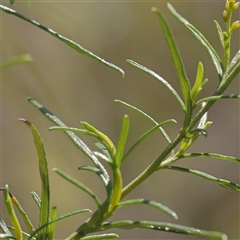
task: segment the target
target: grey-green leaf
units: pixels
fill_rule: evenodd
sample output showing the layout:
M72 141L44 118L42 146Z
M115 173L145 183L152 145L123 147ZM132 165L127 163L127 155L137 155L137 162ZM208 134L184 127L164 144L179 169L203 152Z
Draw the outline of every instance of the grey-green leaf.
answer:
M95 240L102 239L102 240L109 239L114 239L119 238L119 235L118 235L114 233L106 233L108 234L103 234L95 235L87 236L80 239L83 240L93 240L97 239Z
M127 60L128 63L136 68L137 68L151 76L160 82L172 93L179 103L184 112L186 112L186 107L179 95L176 91L167 81L151 70L144 66L132 60Z
M39 168L41 180L41 204L40 213L39 226L43 225L44 224L49 221L50 205L50 192L49 183L48 170L46 156L44 146L40 136L36 128L29 121L20 118L19 120L27 124L31 131L34 139L35 144L39 159ZM47 229L43 229L37 236L37 240L45 239L47 234Z
M216 158L229 161L237 163L240 163L240 159L235 157L223 155L221 154L212 153L202 152L203 153L199 152L201 153L187 153L182 155L177 158L179 159L183 158L198 157L203 157Z
M68 213L60 216L60 217L55 218L52 220L48 222L41 226L32 233L28 238L28 240L32 239L33 237L34 236L40 231L44 228L48 227L47 226L56 222L72 216L82 213L89 212L91 213L91 210L87 209L80 209L82 210L78 210L71 212Z
M41 200L39 196L38 197L37 193L32 191L31 194L33 198L39 209L41 208Z
M210 238L223 240L227 240L227 236L224 234L219 232L209 231L194 228L170 223L163 222L147 221L141 221L121 220L123 221L109 222L105 222L100 225L95 226L100 230L105 230L113 228L128 229L139 228L143 228L151 230L155 230L167 232L178 233L189 235L193 235L198 236Z
M184 123L184 127L186 127L189 123L191 119L192 111L191 91L190 87L190 83L187 77L184 66L183 62L174 39L169 27L165 19L161 13L157 8L152 8L152 11L156 12L157 14L163 31L170 51L173 63L175 67L179 80L186 108Z
M123 161L128 157L130 153L132 153L135 148L155 130L164 125L172 122L176 123L177 122L173 119L168 119L170 120L167 120L156 125L142 135L133 145L127 152L124 156L122 161Z
M169 165L163 168L173 170L180 171L192 174L206 179L211 181L215 182L221 186L225 188L231 189L236 191L240 191L240 185L232 182L228 180L223 179L215 177L207 173L201 171L195 170L190 169L176 166L171 166Z
M173 8L171 4L168 4L168 7L172 14L189 29L196 39L198 39L200 43L204 46L210 55L214 64L220 79L222 79L221 78L223 74L223 65L220 58L215 50L203 35L199 30L198 30L184 18Z
M93 199L96 204L98 209L101 212L102 211L101 206L100 200L98 198L88 187L78 181L62 171L56 168L53 168L53 169L55 172L66 180L74 185L85 192Z
M124 76L125 74L123 70L117 66L109 62L108 62L102 58L101 58L90 51L84 48L79 44L61 35L55 31L51 29L44 26L38 22L34 20L30 19L19 13L14 10L2 5L0 5L0 9L7 13L15 16L26 21L43 30L51 35L56 38L65 43L72 48L81 53L96 60L105 65L121 73L124 78Z
M221 45L222 45L223 49L225 48L224 43L224 37L223 32L219 24L215 19L214 22L216 26L218 33Z
M240 94L227 94L229 95L224 95L212 96L201 99L197 102L196 101L196 105L199 105L204 102L214 101L224 99L240 99Z
M141 198L136 198L138 199L133 199L124 201L119 203L118 204L116 207L117 209L124 206L128 205L141 204L145 204L158 209L159 210L172 217L176 219L178 219L177 214L172 210L166 206L162 204L155 201L145 199Z
M116 100L114 101L128 107L138 113L142 115L146 118L152 122L156 125L158 125L158 122L155 120L150 116L146 113L138 108L132 105L120 100ZM168 143L171 143L171 139L170 138L164 129L160 126L159 129Z

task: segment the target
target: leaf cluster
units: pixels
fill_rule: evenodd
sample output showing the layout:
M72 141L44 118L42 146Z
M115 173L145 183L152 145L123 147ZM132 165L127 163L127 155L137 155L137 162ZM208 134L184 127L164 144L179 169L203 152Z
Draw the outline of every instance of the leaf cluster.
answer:
M216 26L225 56L224 62L221 60L218 54L203 34L177 12L172 5L168 4L169 10L193 35L208 52L216 69L216 73L219 79L219 83L214 93L210 97L201 98L201 93L207 84L209 79L204 78L204 67L202 63L198 63L196 78L192 87L190 83L179 50L165 18L157 8L151 8L157 16L164 34L178 78L182 96L162 77L148 68L132 60L127 60L128 64L154 78L170 91L179 104L184 114L183 124L176 137L172 140L164 129L164 125L176 122L173 118L159 123L144 111L132 105L121 100L114 100L118 103L135 111L152 123L153 127L147 131L127 150L125 149L130 127L130 117L124 114L118 140L116 144L106 135L94 126L86 122L81 122L82 128L76 128L65 125L62 121L33 98L28 97L27 101L40 111L44 116L52 122L55 126L48 128L52 131L63 131L72 142L90 161L91 165L77 167L79 171L87 171L97 175L104 186L106 191L106 199L102 203L93 191L73 177L57 168L52 169L57 174L90 196L96 205L95 213L88 209L81 209L57 217L57 206L50 207L50 187L46 154L40 135L34 125L22 118L18 119L27 125L32 133L39 159L39 169L41 180L41 197L32 191L32 196L39 209L39 223L36 229L14 195L9 190L8 185L1 189L12 226L8 226L0 217L0 227L2 231L0 238L9 239L32 239L41 240L46 239L50 240L54 238L56 222L74 215L87 212L93 213L90 217L73 232L67 239L111 239L119 237L114 233L98 234L100 232L114 228L126 229L139 228L206 237L226 240L227 236L223 233L198 229L165 222L138 220L140 221L125 220L109 222L108 219L117 211L124 206L138 204L144 204L154 208L176 219L178 218L176 213L166 206L156 201L140 198L123 200L126 196L145 180L158 170L171 170L185 172L212 181L225 188L240 191L240 185L198 170L171 165L182 158L201 157L215 158L240 163L240 159L215 153L196 153L188 152L189 147L202 135L206 137L208 127L213 123L208 118L208 111L216 101L223 99L240 99L240 94L223 95L224 92L240 71L240 49L230 61L230 49L231 35L239 26L237 22L231 23L232 12L236 10L239 4L232 0L226 2L223 18L226 24L226 31L222 30L219 24L215 21ZM124 186L121 171L122 164L141 143L155 130L159 131L165 139L167 146L151 164L131 182ZM113 69L119 71L124 77L124 70L106 61L69 39L31 19L30 19L7 7L0 5L0 9L28 22L45 31L79 52L88 56ZM91 150L78 135L86 135L94 139L96 150ZM18 209L29 232L24 232L21 227L13 205ZM108 164L110 172L103 166ZM16 58L12 63L18 62Z

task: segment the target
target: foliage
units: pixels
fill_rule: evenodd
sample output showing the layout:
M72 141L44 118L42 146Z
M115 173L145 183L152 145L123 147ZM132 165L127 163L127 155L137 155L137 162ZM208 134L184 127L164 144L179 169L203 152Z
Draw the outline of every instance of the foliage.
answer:
M223 233L203 230L171 223L141 220L137 221L125 220L111 222L107 221L117 210L127 205L140 204L145 204L158 210L176 219L178 218L175 212L163 204L142 198L123 200L129 193L154 173L161 170L170 170L186 172L214 182L225 188L240 191L240 185L227 180L216 177L204 172L172 165L180 159L194 157L205 157L216 158L239 163L240 159L215 153L187 153L188 148L202 135L207 137L207 128L213 123L208 120L207 113L216 101L223 99L240 98L238 94L223 95L224 92L240 71L240 49L230 61L230 51L231 35L240 26L239 21L231 22L232 13L240 6L233 0L227 0L223 14L223 19L226 24L226 31L222 30L219 23L215 21L220 40L226 58L222 61L217 53L202 33L185 19L168 3L168 7L171 13L187 28L209 53L215 67L219 80L215 93L211 96L197 100L208 81L204 77L204 65L199 62L194 85L191 87L178 49L165 18L157 8L151 8L157 16L165 36L178 77L183 100L175 89L164 79L156 73L142 65L132 60L126 60L130 65L151 76L161 83L171 92L178 102L184 114L183 126L173 141L163 128L163 125L176 122L173 118L160 123L138 108L120 100L115 101L141 114L155 125L143 134L127 152L125 150L130 124L129 117L124 114L117 144L113 143L109 137L87 122L81 122L83 128L68 127L57 117L30 96L27 100L55 125L49 129L63 131L76 147L91 161L92 165L78 167L82 171L88 171L96 174L102 182L106 190L106 198L103 204L91 189L58 168L53 169L57 174L89 195L96 204L96 211L66 239L111 239L119 237L116 233L99 234L99 232L114 228L130 229L135 228L143 228L180 234L193 235L224 240L228 237ZM7 185L0 190L4 192L4 200L12 226L8 226L0 217L0 225L2 232L0 238L11 239L34 239L38 240L49 239L54 239L55 225L57 221L85 212L93 212L89 209L83 209L68 213L58 217L56 206L50 207L50 194L47 161L43 143L39 134L34 125L25 119L19 118L31 129L39 159L39 168L41 179L41 194L40 198L35 192L31 193L39 209L39 224L36 229L16 198L9 190ZM158 129L166 140L167 146L151 164L130 183L123 187L121 169L121 165L145 138ZM35 21L28 18L7 7L0 5L1 10L18 17L45 31L79 52L97 60L101 63L118 71L124 76L124 71L113 64L106 61L69 39ZM96 145L97 151L93 151L75 134L85 134L97 141ZM29 232L23 232L13 205L17 208ZM11 64L3 63L2 67L30 59L28 57L18 60L13 60ZM101 160L109 165L111 172L107 171L102 164ZM15 1L10 1L12 5Z

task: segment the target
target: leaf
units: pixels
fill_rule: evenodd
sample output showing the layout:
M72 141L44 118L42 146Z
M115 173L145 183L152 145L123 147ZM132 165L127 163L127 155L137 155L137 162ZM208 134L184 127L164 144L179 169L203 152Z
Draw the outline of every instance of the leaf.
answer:
M223 155L222 154L210 153L202 152L204 153L186 153L178 157L178 159L184 158L197 157L203 157L216 158L229 161L237 163L240 163L240 159L239 159L235 157Z
M13 4L15 0L10 0L10 4L12 5Z
M12 236L12 238L16 238L14 237L13 237L6 224L2 218L0 216L0 227L4 233L8 236Z
M48 240L54 240L54 235L56 226L56 222L55 222L51 224L50 224L48 228ZM52 208L52 209L50 217L50 222L55 220L57 217L57 207L55 206L53 207Z
M215 177L207 173L201 171L195 170L190 169L176 166L172 166L168 165L169 166L164 167L164 169L168 169L173 170L180 171L193 174L194 175L204 178L208 180L216 182L216 183L225 188L231 189L240 192L240 185L232 182L228 180L223 179Z
M200 31L199 31L176 11L172 6L171 4L167 4L168 7L172 14L182 23L187 27L194 36L206 49L210 55L214 64L220 79L222 79L221 78L223 74L223 65L220 58L215 50L203 35Z
M14 203L21 215L28 230L30 234L31 233L34 231L34 227L33 224L32 224L30 219L24 210L19 202L16 198L12 193L10 193L11 195L12 202Z
M185 128L189 123L191 119L192 112L191 95L190 83L185 72L184 65L174 39L171 32L169 27L166 21L159 10L156 8L152 8L152 12L153 11L157 14L160 21L160 24L162 28L169 48L171 55L179 80L186 107L184 125Z
M197 127L199 129L207 129L205 127L207 122L208 116L208 112L205 112L203 116L201 118ZM204 101L201 105L202 110L206 105L206 104Z
M127 60L128 63L136 68L137 68L144 72L153 77L160 82L172 93L179 103L183 111L186 112L186 107L182 100L174 88L165 80L157 74L151 70L143 66L138 63L133 61L134 60Z
M217 93L223 93L226 89L231 83L239 73L240 71L240 61L238 61L231 70L225 72L223 76L222 80L218 88Z
M116 209L117 209L124 206L128 205L139 204L145 204L158 209L159 210L176 219L178 219L177 214L169 208L166 206L160 203L154 201L141 198L136 198L138 199L133 199L121 202L120 202L116 205Z
M31 56L32 55L26 54L22 55L16 56L13 58L5 61L1 64L1 68L5 68L10 67L14 65L22 63L31 61L33 60Z
M81 166L77 169L80 170L84 170L96 173L100 178L101 180L101 177L102 171L98 168L90 166ZM109 195L111 191L112 187L111 181L107 184L109 185L107 185L106 186L104 181L103 183L106 189L107 193L107 195Z
M31 194L33 198L39 209L41 208L41 200L39 196L37 195L38 194L32 191Z
M63 178L77 187L82 190L90 196L94 201L97 206L97 207L100 212L102 211L101 206L101 204L99 200L95 194L86 186L75 179L68 175L62 171L56 168L53 168L53 172L54 171Z
M9 14L11 14L17 17L30 23L38 28L42 29L43 30L48 33L62 42L66 43L69 46L75 50L81 53L98 61L106 66L107 66L121 73L124 78L124 76L125 74L123 70L115 65L101 58L90 51L82 47L82 46L75 42L61 35L55 31L51 29L44 26L38 22L34 20L30 19L19 13L15 11L14 10L2 5L0 5L0 9Z
M158 122L156 121L150 116L149 115L138 108L123 101L119 100L116 100L114 101L128 107L138 113L142 115L146 118L152 122L156 125L158 125ZM170 138L162 127L160 125L159 129L163 135L165 139L166 139L168 143L171 143L171 139Z
M95 156L100 158L105 161L109 164L112 165L113 164L112 160L105 155L105 154L95 151L93 152Z
M218 33L221 45L222 45L223 49L225 49L224 38L223 32L219 24L215 19L214 22L216 26Z
M153 127L142 135L135 143L127 152L124 156L122 160L123 161L128 157L130 153L132 153L135 148L155 130L159 128L159 127L171 122L177 123L176 122L174 119L170 119L168 120L167 120L158 124L157 125Z
M198 236L211 238L216 239L227 240L227 236L225 234L218 232L211 231L207 231L190 227L169 223L164 222L148 221L141 221L121 220L123 221L108 222L104 222L100 225L97 225L96 228L100 230L105 230L113 228L128 229L139 228L143 228L151 230L155 230L167 232L178 233L189 235L193 235Z
M22 231L23 239L27 239L30 235L31 234L25 233L27 232ZM15 232L15 228L11 226L8 226L8 227L12 234L13 233ZM35 240L35 238L32 239ZM15 239L16 239L16 238L15 237ZM18 240L18 239L17 238L17 240Z
M92 152L85 143L72 132L70 131L64 131L65 134L69 137L76 147L82 151L94 164L94 165L100 169L101 169L104 174L102 175L101 176L102 179L107 185L110 180L109 176L107 172L103 166ZM27 100L28 101L35 107L40 111L41 111L43 115L49 119L50 121L59 126L64 127L68 127L52 113L45 108L39 103L35 100L30 97L28 97Z
M116 150L114 145L112 141L104 134L98 130L93 126L91 125L86 122L81 122L82 125L89 131L93 133L98 136L98 139L102 141L107 148L112 159L113 157L114 159L116 152Z
M194 102L202 90L202 82L203 78L204 70L203 64L200 62L199 61L198 66L197 73L195 82L193 87L191 91L191 95L192 103Z
M122 161L122 157L124 152L125 147L128 135L130 122L129 121L129 117L126 115L124 115L123 119L122 126L118 143L116 150L115 164L119 167L120 167Z
M114 233L109 233L105 234L95 235L87 236L80 239L83 240L92 240L103 239L101 240L108 239L112 239L119 238L119 235L118 235Z
M49 183L48 170L46 156L44 146L40 136L38 132L34 126L28 121L24 119L20 118L19 120L23 122L29 127L32 132L35 144L39 159L39 168L41 180L41 204L40 213L39 226L43 225L44 224L49 221L50 201L50 194ZM46 238L47 234L47 229L42 229L44 230L40 232L37 237L37 240L41 240Z
M82 210L78 210L71 212L70 212L54 219L48 222L41 226L37 229L29 236L28 240L32 239L33 237L34 236L40 231L44 228L45 228L50 225L54 223L69 217L82 213L87 212L91 212L91 210L87 209L80 209Z
M202 99L195 103L197 104L194 105L199 105L204 102L214 101L224 99L240 99L240 94L230 94L226 95L222 95L214 96L207 97Z
M9 192L8 185L5 185L4 190L4 198L6 207L8 214L9 217L11 222L14 227L15 231L14 231L16 235L16 239L17 239L21 240L23 236L22 235L22 230L18 219L15 212L12 202L11 198L11 194Z
M49 131L56 130L61 130L65 131L65 130L69 131L74 132L85 135L89 135L90 136L98 139L98 136L92 132L88 131L89 130L75 128L71 127L66 127L52 126L54 127L49 127Z
M238 64L239 64L240 58L240 50L238 50L238 51L231 61L228 65L226 71L226 73L229 73L231 70L232 69Z

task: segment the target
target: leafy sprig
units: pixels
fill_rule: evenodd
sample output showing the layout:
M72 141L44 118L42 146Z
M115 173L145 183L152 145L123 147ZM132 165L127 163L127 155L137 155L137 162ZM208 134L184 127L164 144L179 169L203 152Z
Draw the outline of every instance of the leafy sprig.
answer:
M199 61L194 85L191 86L175 41L165 18L156 7L151 10L156 13L162 27L175 69L177 73L182 94L182 98L168 82L150 69L132 60L126 60L130 65L148 74L161 83L170 91L178 102L184 114L183 124L176 137L172 141L162 126L176 121L172 119L164 121L160 123L143 111L136 107L120 100L116 101L140 114L153 123L153 127L147 131L126 151L125 149L130 126L129 116L124 115L117 145L105 134L89 123L81 122L83 128L68 127L56 116L31 97L26 99L56 125L48 130L60 130L64 132L78 149L92 162L93 166L81 166L77 169L95 173L101 180L106 190L106 198L103 204L91 189L58 168L53 169L57 174L89 195L96 204L96 211L66 239L71 240L82 239L111 239L119 237L116 233L98 234L94 233L114 228L128 229L139 228L206 237L210 238L226 240L228 236L219 232L203 230L171 223L140 220L139 221L125 220L111 222L107 221L114 213L126 205L145 204L158 210L176 219L177 215L174 211L162 204L154 201L141 198L123 200L129 193L154 173L161 170L171 170L185 172L214 182L225 188L240 191L240 185L198 170L171 165L182 158L197 157L204 157L215 158L240 163L240 159L215 153L187 153L188 148L202 135L207 137L207 129L213 123L208 118L208 112L215 102L222 99L238 99L240 95L236 94L223 95L224 92L238 74L240 70L240 49L230 61L231 51L231 35L240 26L239 21L231 22L232 14L240 5L233 0L227 0L223 14L223 18L226 25L226 31L222 30L219 24L215 21L216 26L225 56L224 62L221 60L217 52L203 34L184 18L168 3L168 7L171 12L193 35L208 52L216 69L219 81L216 91L210 96L201 99L201 93L208 81L204 76L204 65ZM50 194L47 163L44 147L38 131L31 123L24 119L19 120L26 123L32 132L39 159L39 168L42 187L40 197L32 191L33 198L39 209L39 226L35 229L29 218L16 199L9 191L7 185L0 190L4 192L4 199L13 228L0 219L0 225L3 232L0 238L15 239L54 239L55 226L56 222L79 213L92 211L88 209L83 209L68 213L58 217L55 205L50 212ZM139 145L157 128L167 141L167 146L159 156L141 173L127 185L123 186L121 170L122 164ZM33 20L29 19L13 10L1 5L0 9L21 18L42 29L77 50L124 74L122 70L114 65L98 57L71 40L61 35ZM83 134L93 138L96 142L97 151L91 150L77 134ZM13 203L17 207L27 227L28 233L23 232L14 210ZM106 169L102 161L108 164L110 168L110 173Z

